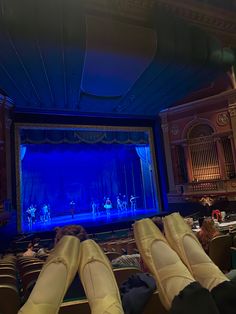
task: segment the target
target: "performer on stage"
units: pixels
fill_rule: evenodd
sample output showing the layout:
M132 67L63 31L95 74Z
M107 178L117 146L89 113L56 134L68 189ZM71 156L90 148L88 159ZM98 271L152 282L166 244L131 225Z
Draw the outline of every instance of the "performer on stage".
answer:
M75 210L75 202L72 200L70 203L70 209L72 220L74 218Z
M127 211L127 204L128 204L127 200L127 196L125 195L123 195L122 204L122 209L123 211Z
M92 201L91 204L92 212L93 216L99 215L98 204L94 201Z
M117 209L120 214L123 210L122 203L120 196L119 194L117 197Z
M41 213L42 211L42 216L41 218L42 222L45 222L50 220L50 209L49 205L45 204L42 206Z
M110 211L112 207L112 204L110 199L109 198L108 196L105 202L104 207L106 210L107 217L108 216L110 216Z
M35 219L36 215L35 213L37 209L36 208L36 207L31 204L29 208L26 210L28 223L31 228L32 226L32 224L35 223Z
M131 207L131 211L134 212L136 211L136 198L138 197L136 197L132 195L131 195L130 199Z

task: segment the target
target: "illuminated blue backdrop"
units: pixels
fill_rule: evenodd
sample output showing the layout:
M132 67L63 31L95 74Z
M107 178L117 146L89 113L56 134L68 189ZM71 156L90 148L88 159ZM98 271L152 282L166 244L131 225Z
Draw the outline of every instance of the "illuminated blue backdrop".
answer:
M92 201L96 202L101 214L105 214L104 203L104 198L109 197L113 206L111 216L117 212L117 195L126 196L128 203L128 209L130 212L130 204L129 200L131 195L137 196L137 210L141 210L156 209L156 192L154 191L152 174L150 171L150 151L149 146L145 145L129 144L105 144L103 143L91 144L82 143L78 144L67 144L26 144L22 145L21 167L22 171L21 194L21 198L23 229L27 228L27 215L26 211L29 206L34 205L36 209L36 223L40 221L41 212L43 204L49 204L50 208L52 221L59 217L70 217L71 212L70 201L75 202L75 214L77 218L85 214L90 214L91 219L91 207Z

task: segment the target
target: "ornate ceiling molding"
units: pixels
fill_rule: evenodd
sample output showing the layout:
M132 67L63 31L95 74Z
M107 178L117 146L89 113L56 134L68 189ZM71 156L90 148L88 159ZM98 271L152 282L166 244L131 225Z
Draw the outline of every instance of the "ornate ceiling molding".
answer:
M235 35L236 31L236 17L235 13L218 8L211 5L202 4L192 0L187 0L189 1L183 0L178 1L172 0L157 0L157 5L181 17L182 18L186 19L192 23L197 24L203 27L209 27L215 30L226 31Z
M183 115L187 113L192 111L192 108L198 109L205 108L207 107L209 111L212 110L216 112L217 109L219 109L217 105L219 104L221 108L223 105L226 109L228 106L235 106L236 108L236 89L234 89L216 95L194 101L180 105L166 109L160 112L159 115L161 118L164 114L165 116L167 115L169 120L170 117L174 117L176 121L177 113L178 115L183 117Z
M236 14L213 6L204 4L189 0L188 1L184 0L177 1L173 0L157 0L157 5L161 8L163 8L167 11L176 15L186 20L192 24L196 25L209 31L219 38L221 38L225 45L230 45L236 47Z
M224 43L236 47L236 14L228 10L227 11L218 7L197 2L196 0L140 0L86 0L85 5L88 12L104 14L119 18L131 20L144 24L150 27L152 26L151 16L153 12L153 8L154 4L168 12L186 20L192 24L196 25L209 31L222 39Z
M85 0L85 7L88 13L95 13L109 15L112 17L116 16L118 18L126 19L135 21L139 23L144 23L150 26L150 14L154 4L156 0Z

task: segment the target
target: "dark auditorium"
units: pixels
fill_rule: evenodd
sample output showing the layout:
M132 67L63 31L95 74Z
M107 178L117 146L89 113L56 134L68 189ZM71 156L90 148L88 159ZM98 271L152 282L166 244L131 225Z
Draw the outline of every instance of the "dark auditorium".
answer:
M22 0L0 0L0 314L236 314L236 0L52 0L42 1Z

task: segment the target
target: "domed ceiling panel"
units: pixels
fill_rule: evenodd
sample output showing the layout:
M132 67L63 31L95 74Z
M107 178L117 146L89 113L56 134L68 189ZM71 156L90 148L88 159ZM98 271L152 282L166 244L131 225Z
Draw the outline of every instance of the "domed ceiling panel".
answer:
M161 109L171 106L185 97L190 93L208 85L228 69L234 62L234 55L230 49L222 49L221 43L208 34L197 27L193 27L177 18L162 11L157 7L153 7L149 15L150 21L148 26L131 18L116 16L110 13L102 14L102 6L108 7L108 1L96 1L98 11L86 8L88 2L95 3L91 0L82 1L68 0L48 0L43 2L28 0L0 0L0 87L13 101L17 111L60 112L68 111L72 113L111 115L142 116L155 117Z
M151 62L156 52L156 34L154 30L116 21L109 18L100 18L91 16L87 16L86 21L86 52L84 64L84 68L82 82L82 90L86 93L98 96L120 96L126 93Z

